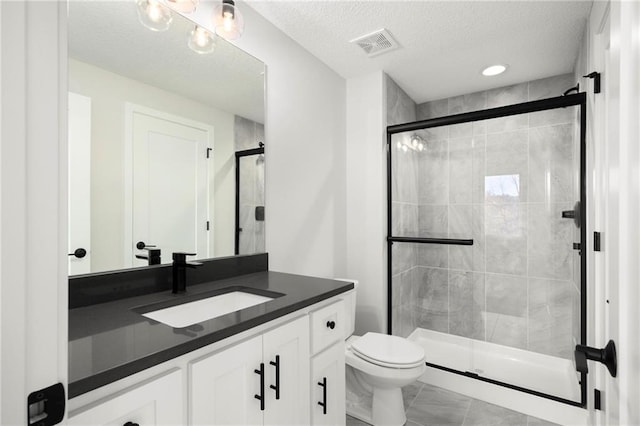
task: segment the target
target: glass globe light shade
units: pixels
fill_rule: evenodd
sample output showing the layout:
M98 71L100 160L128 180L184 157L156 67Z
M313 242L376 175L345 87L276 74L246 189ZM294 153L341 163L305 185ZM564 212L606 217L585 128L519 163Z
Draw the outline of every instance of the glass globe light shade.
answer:
M215 7L213 14L213 21L215 28L216 34L228 40L232 40L237 39L241 36L244 29L244 19L238 8L235 5L234 0L222 0L222 3Z
M157 0L138 0L137 5L138 19L144 26L151 30L160 32L168 29L172 19L171 11Z
M200 54L205 54L213 52L215 48L215 42L214 35L205 29L199 26L195 26L195 28L189 33L188 38L188 45L190 49Z
M173 9L179 12L184 13L190 13L194 12L200 0L167 0L167 4Z

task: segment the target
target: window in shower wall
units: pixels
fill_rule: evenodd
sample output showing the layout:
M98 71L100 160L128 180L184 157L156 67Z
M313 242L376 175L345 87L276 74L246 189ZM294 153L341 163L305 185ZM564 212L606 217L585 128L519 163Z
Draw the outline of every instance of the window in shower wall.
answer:
M576 405L584 405L586 378L577 374L573 362L573 348L585 339L585 262L579 251L586 237L584 230L573 217L584 217L584 151L584 94L579 94L388 127L389 159L389 332L424 344L429 366L469 375Z

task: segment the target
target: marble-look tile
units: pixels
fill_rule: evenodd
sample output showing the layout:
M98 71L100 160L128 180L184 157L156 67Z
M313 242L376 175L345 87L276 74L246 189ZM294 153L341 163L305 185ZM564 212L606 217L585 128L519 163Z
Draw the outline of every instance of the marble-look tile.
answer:
M418 198L419 204L447 204L449 195L449 171L448 140L441 140L439 141L429 141L426 145L426 150L418 155Z
M256 122L255 124L256 138L257 142L261 142L265 143L265 131L264 124Z
M502 87L486 91L486 108L492 108L526 102L528 99L528 83L522 83L515 85Z
M258 142L256 135L256 122L253 121L240 116L234 116L234 142L235 150L238 151L255 148L257 148Z
M509 132L487 135L486 143L485 195L485 201L488 203L527 202L528 176L528 130Z
M573 206L569 204L555 204L533 203L528 205L528 226L529 236L527 241L528 249L528 268L530 276L568 280L572 280L573 259L574 253L572 245L573 241L572 231L574 226L573 221L561 217L562 211L572 210Z
M483 272L486 270L485 264L486 262L485 256L486 245L485 226L485 207L482 205L472 205L472 228L471 237L474 241L472 247L472 261L471 270Z
M446 205L419 205L419 237L438 238L446 238L448 234L448 209Z
M421 153L409 150L405 152L401 150L394 150L392 157L392 180L393 184L392 191L392 199L395 201L400 201L414 203L418 202L418 176L419 158ZM408 139L410 135L406 134L401 134L403 138Z
M423 387L423 383L417 381L413 383L402 388L403 401L405 410L412 404L419 393Z
M448 108L448 98L418 104L416 107L416 120L424 120L433 118L446 116L449 115Z
M450 304L449 321L449 333L480 340L485 340L485 326L484 322L485 304L485 297L484 274L458 271L449 271Z
M511 131L527 129L529 125L529 114L518 114L504 117L489 119L485 121L486 125L486 133L488 134L501 133Z
M527 349L527 318L519 317L509 315L487 312L485 320L487 325L487 341L493 343L521 349Z
M450 115L485 109L487 104L487 91L481 91L449 98L449 113Z
M423 426L430 426L434 425L445 426L449 425L454 426L461 426L471 403L471 398L446 390L425 384L421 391L407 411L407 419Z
M419 209L417 204L392 201L392 231L395 236L416 236L419 230L419 222L418 215Z
M527 277L522 277L487 273L485 276L486 296L486 310L490 313L501 314L526 319L527 315Z
M472 203L485 203L485 187L486 165L486 154L485 156L486 139L486 135L477 135L472 138L471 145L471 176L472 180L471 184L472 198Z
M474 226L473 209L473 205L463 205L449 205L449 238L464 239L472 239L474 234L473 230ZM451 245L449 248L449 267L453 269L464 270L472 270L474 263L474 253L473 246L463 246Z
M569 124L573 123L579 111L579 107L575 106L570 107L566 107L540 111L528 114L529 116L529 128L559 124Z
M239 250L239 254L250 254L256 252L255 247L256 238L255 233L255 221L254 217L255 205L243 204L240 207L240 212L239 216L240 228L242 228L242 232L240 232L239 244L238 248Z
M256 177L257 179L255 161L252 157L246 156L248 157L241 157L239 162L240 172L240 185L239 198L241 204L255 204L256 196Z
M392 317L392 334L401 337L408 337L416 328L414 307L410 306L396 306L394 305Z
M534 417L531 416L527 416L527 425L530 426L559 426L558 424L544 420Z
M414 283L416 287L415 298L415 320L418 327L424 328L437 331L448 332L448 273L446 269L419 267L416 270L418 274Z
M528 180L529 188L528 201L552 203L575 201L574 187L574 177L578 172L574 167L573 153L574 149L573 135L574 129L573 124L564 124L530 129L529 156L529 175Z
M474 174L473 163L474 150L473 149L473 139L469 137L465 138L450 139L449 144L449 203L456 204L464 203L468 204L472 202L472 183Z
M529 309L528 350L573 360L572 322L573 318L571 294L573 284L568 281L564 281L533 278L529 278L528 282L529 290Z
M527 426L527 416L521 413L517 412L495 405L482 401L476 400L472 400L468 411L462 426L496 426L500 425L509 426Z
M416 104L398 84L387 75L386 80L387 115L387 125L392 125L409 122L416 121Z
M447 245L429 244L417 244L416 263L420 266L447 268L449 265L449 251Z
M561 96L568 89L576 85L574 74L569 73L536 80L529 82L529 99L530 101L555 97Z
M369 424L362 421L356 418L355 418L348 415L346 417L346 426L369 426Z
M462 123L448 126L449 130L449 139L464 138L469 138L473 136L473 123L470 122L466 123Z
M486 271L491 272L521 275L525 275L527 271L527 204L517 203L519 204L490 204L485 206L485 255Z
M413 268L416 264L416 249L415 244L407 243L401 243L397 242L392 245L392 263L393 267L392 274L395 275Z

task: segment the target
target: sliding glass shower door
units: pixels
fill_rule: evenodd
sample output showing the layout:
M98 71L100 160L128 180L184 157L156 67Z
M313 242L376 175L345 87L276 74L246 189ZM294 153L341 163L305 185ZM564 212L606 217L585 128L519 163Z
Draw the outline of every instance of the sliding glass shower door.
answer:
M584 405L586 378L576 373L573 363L573 348L585 340L585 281L586 259L580 253L585 241L584 216L584 94L578 94L388 127L389 159L388 240L389 252L389 332L424 344L429 366L473 377L575 405Z

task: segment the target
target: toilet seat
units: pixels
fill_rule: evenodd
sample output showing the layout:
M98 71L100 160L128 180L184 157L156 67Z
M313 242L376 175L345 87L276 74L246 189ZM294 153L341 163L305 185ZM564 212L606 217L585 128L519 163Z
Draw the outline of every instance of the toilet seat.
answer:
M357 356L373 364L385 367L399 369L408 369L420 366L424 363L425 357L424 349L420 346L412 342L397 336L369 332L351 343L351 350Z

